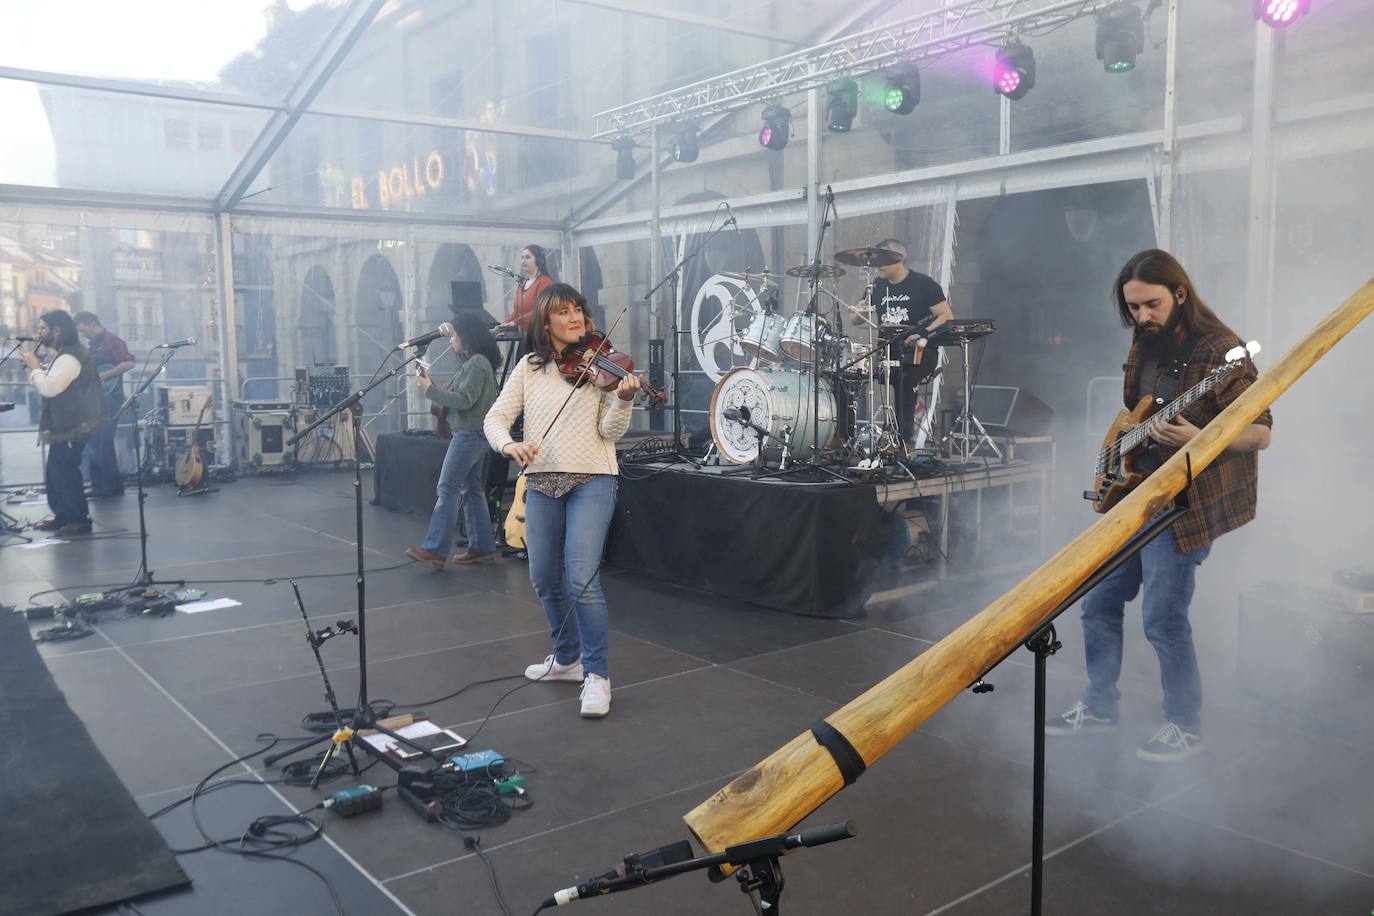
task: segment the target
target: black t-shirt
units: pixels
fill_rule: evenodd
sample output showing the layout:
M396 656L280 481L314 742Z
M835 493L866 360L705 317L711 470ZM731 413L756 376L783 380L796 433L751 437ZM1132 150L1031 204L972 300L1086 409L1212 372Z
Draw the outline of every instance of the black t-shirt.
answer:
M875 281L873 291L874 321L880 324L915 324L928 317L932 308L947 298L941 286L929 276L909 270L907 276L899 283L891 283L881 278ZM904 369L910 367L913 351L903 347L904 334L891 343L890 358L905 362ZM922 375L933 371L938 357L938 348L927 346L920 367Z

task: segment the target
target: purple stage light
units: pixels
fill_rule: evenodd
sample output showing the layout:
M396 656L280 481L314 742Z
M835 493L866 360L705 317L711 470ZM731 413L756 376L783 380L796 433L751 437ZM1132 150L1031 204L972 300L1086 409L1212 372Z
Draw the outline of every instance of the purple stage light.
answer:
M1020 100L1036 86L1036 67L1033 50L1020 42L1012 42L997 51L994 59L993 78L994 91L1012 100Z
M1256 0L1256 16L1265 24L1275 28L1282 28L1290 26L1299 16L1308 12L1310 7L1310 0Z

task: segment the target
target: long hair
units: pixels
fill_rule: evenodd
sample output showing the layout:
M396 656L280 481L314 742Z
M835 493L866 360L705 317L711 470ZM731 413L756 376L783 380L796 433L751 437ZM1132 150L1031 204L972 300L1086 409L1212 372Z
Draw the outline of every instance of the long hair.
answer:
M68 312L59 309L46 312L39 319L46 324L52 335L52 339L49 345L53 349L63 351L80 347L80 339L74 320Z
M494 373L499 371L501 356L497 343L487 327L485 321L474 313L459 313L454 320L455 331L461 342L463 351L471 356L479 355L485 357L491 365Z
M531 243L523 246L523 250L528 250L534 258L537 269L537 275L548 275L547 260L547 255L545 249L540 245Z
M1175 312L1178 317L1178 328L1188 334L1204 335L1218 333L1234 333L1205 303L1182 265L1169 253L1159 249L1149 249L1138 253L1128 260L1119 273L1114 286L1114 299L1123 325L1134 329L1135 323L1125 299L1124 287L1130 280L1166 287L1172 296L1182 291L1183 302L1175 301Z
M595 322L588 308L587 299L576 289L567 283L553 283L540 292L536 298L533 317L529 324L525 339L525 350L530 356L531 365L539 369L557 359L552 339L549 334L547 326L551 312L566 303L570 303L583 313L584 324L587 334L596 331Z

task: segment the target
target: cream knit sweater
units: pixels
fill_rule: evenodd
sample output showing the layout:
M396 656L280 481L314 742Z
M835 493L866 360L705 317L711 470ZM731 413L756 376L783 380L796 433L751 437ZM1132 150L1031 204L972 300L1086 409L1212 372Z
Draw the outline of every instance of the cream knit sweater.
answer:
M619 474L614 444L629 428L633 402L622 399L614 392L602 392L589 385L576 390L544 442L540 442L540 454L527 471L605 474ZM545 431L572 389L553 364L534 369L527 355L515 367L484 421L483 431L491 447L498 452L514 441L509 431L517 417L524 412L524 441L535 442Z

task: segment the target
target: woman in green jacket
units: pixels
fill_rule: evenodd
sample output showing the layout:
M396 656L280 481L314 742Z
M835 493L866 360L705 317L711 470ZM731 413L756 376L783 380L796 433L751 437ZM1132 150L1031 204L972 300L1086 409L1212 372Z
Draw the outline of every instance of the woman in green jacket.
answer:
M445 385L436 384L423 369L417 382L429 400L442 407L453 433L437 485L437 499L424 544L407 549L407 556L443 569L461 504L468 541L466 552L452 556L454 564L490 563L493 557L494 537L484 486L487 456L490 450L482 429L484 417L498 394L495 372L501 358L497 344L482 320L473 314L458 315L450 344L461 364Z

